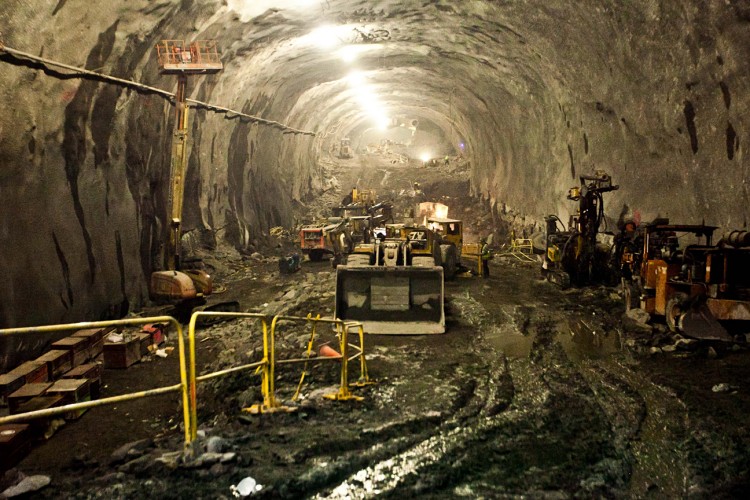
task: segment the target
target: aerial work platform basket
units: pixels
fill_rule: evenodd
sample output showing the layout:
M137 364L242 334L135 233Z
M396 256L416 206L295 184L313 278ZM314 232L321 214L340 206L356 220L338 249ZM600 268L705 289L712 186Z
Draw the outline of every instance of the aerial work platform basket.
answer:
M216 73L222 70L223 66L218 53L216 40L203 40L187 43L182 40L164 40L156 45L158 56L158 62L160 70L163 74L209 74Z

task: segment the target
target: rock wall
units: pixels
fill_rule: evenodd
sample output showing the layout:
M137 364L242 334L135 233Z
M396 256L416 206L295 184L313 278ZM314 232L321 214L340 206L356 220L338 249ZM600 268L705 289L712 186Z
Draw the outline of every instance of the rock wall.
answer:
M745 227L748 213L746 162L750 7L739 0L699 0L547 2L337 0L315 3L282 0L261 12L253 2L209 0L114 0L105 3L80 0L7 0L0 15L0 39L7 47L173 91L176 78L159 75L153 45L163 38L217 39L226 69L219 75L190 78L189 96L318 134L300 135L278 126L260 125L236 114L197 109L191 111L191 148L186 186L184 230L200 234L203 242L222 237L242 251L252 249L274 225L290 225L296 204L326 183L316 159L343 135L369 126L363 109L433 124L432 136L445 137L456 152L460 141L472 166L471 193L538 220L550 212L564 216L573 208L564 195L580 176L597 168L607 170L622 188L605 199L612 219L626 206L648 220L659 214L686 223L706 222L730 228ZM7 107L0 117L1 266L6 282L0 291L0 327L102 318L139 307L147 299L147 277L161 262L173 109L167 99L138 89L115 85L4 53L0 55L0 96ZM322 45L313 29L327 23L336 26L332 45ZM359 71L368 94L353 85L352 71ZM339 51L356 47L354 61Z

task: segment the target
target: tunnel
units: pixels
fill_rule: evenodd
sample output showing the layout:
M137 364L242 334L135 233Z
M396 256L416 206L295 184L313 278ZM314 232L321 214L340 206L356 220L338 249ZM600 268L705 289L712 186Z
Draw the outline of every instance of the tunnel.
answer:
M744 146L748 139L750 4L743 0L538 1L457 0L113 0L109 2L6 0L0 13L0 94L5 105L0 117L0 270L0 329L136 318L155 307L149 284L153 273L169 267L174 148L178 77L165 71L157 48L210 40L221 62L221 71L193 71L185 77L186 143L177 243L184 261L205 259L244 311L256 311L317 289L315 306L332 304L333 275L327 263L303 261L319 278L285 274L278 260L299 252L298 227L323 214L354 186L388 188L401 205L441 200L459 207L467 238L487 237L498 254L516 237L530 240L545 232L545 218L554 213L566 223L578 208L568 197L584 176L604 171L618 187L605 195L601 218L612 234L625 219L712 226L717 239L727 231L746 231L749 206ZM214 421L243 460L211 469L159 462L157 479L143 460L104 484L112 497L142 497L149 490L133 478L150 477L154 495L178 498L189 490L174 485L198 469L198 497L213 498L247 475L271 485L256 494L274 498L359 498L406 495L434 498L528 496L658 496L733 497L748 487L748 435L739 416L750 407L745 329L731 330L731 342L696 341L625 319L618 283L561 291L539 280L539 251L526 262L494 258L489 280L446 282L447 326L445 335L413 338L374 337L376 367L386 386L364 410L337 410L328 433L347 427L346 436L330 444L312 438L290 451L300 425L324 432L327 408L303 408L304 417L287 416L248 423ZM105 476L108 458L73 457L73 473L55 463L55 435L20 465L37 472L54 471L53 483L71 493L91 460ZM0 357L3 372L40 353L59 337L38 336L35 340L3 343ZM206 345L218 342L199 369L227 368L227 352L260 349L226 343L228 323ZM217 413L231 415L220 394L246 392L244 379L232 379L205 390ZM249 457L246 432L270 443L267 462ZM413 362L409 398L386 381L406 374ZM174 397L160 406L159 429L175 414ZM357 413L387 411L383 424ZM74 449L86 438L71 432L64 439ZM81 417L109 418L104 407ZM618 341L601 339L602 331L618 331ZM384 454L367 448L383 441L390 451ZM578 415L555 423L558 412ZM348 159L341 153L345 139L352 152ZM207 402L200 419L211 420Z

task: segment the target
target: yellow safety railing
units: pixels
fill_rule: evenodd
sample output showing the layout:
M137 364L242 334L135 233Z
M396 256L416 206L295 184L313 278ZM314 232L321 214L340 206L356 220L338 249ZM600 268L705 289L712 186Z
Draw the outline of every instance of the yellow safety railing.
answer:
M123 319L118 320L51 325L5 329L0 330L0 337L25 334L37 334L71 330L139 325L154 323L168 323L174 326L177 333L181 383L169 386L88 401L75 403L57 407L0 417L0 425L8 423L52 416L78 410L107 405L173 392L182 391L182 398L186 448L190 446L191 415L188 394L188 383L183 333L181 324L171 316L159 316L155 317Z
M339 339L340 356L334 357L320 357L313 359L317 361L341 361L341 371L340 386L337 393L325 395L326 399L345 400L362 400L363 398L350 394L348 378L348 362L360 357L361 369L361 375L358 385L364 385L371 383L367 374L364 352L364 332L362 323L352 322L345 322L339 319L307 316L303 317L276 315L272 322L270 337L272 345L278 328L279 322L283 321L290 322L306 322L312 326L310 339L308 343L308 358L290 359L274 362L278 364L307 363L312 360L309 356L319 323L335 325L336 335ZM353 346L348 343L349 328L359 327L360 346ZM359 352L350 358L348 352L350 347L357 348ZM259 410L266 412L266 408L252 408L248 411L253 412ZM305 375L305 370L300 381L301 385ZM297 394L300 390L298 385ZM273 367L271 373L273 374Z
M193 313L190 320L188 330L189 370L189 394L191 422L191 427L188 434L188 439L191 443L197 436L197 383L233 373L254 368L262 368L262 392L264 400L264 406L273 407L277 406L274 395L273 369L275 356L275 347L273 343L273 337L269 338L268 316L257 313L225 312L216 312L205 311ZM202 317L245 318L253 318L261 321L264 351L262 361L260 361L226 369L196 377L195 331L197 320Z
M277 364L306 363L313 361L341 361L341 384L338 393L323 396L329 399L344 400L361 400L362 398L351 394L349 390L348 375L348 362L360 357L360 378L354 385L361 386L373 383L368 376L364 351L364 335L363 324L356 322L347 322L337 319L316 317L274 316L269 330L268 325L269 316L257 313L207 312L197 312L192 315L188 328L189 384L190 429L186 438L186 445L197 438L197 383L236 372L255 368L261 370L263 403L246 408L245 411L255 414L262 413L287 412L295 410L282 405L275 397L275 370ZM264 347L263 360L207 374L196 376L195 330L198 318L208 317L253 318L261 321ZM336 325L336 333L340 340L341 355L336 357L301 358L276 361L275 335L280 321L295 322L305 322L312 325L310 340L307 348L309 353L316 334L317 325L320 323ZM348 344L349 328L357 328L360 342L359 346ZM357 354L348 357L348 347L358 349ZM306 372L305 368L297 390L297 396Z

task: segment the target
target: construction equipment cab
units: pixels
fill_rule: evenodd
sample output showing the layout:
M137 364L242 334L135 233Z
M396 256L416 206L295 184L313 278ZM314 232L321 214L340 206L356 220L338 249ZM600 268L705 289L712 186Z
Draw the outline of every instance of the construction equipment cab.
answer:
M350 144L350 139L347 137L341 139L340 143L339 154L339 158L343 159L347 159L352 158L352 152Z
M431 217L427 219L428 225L440 238L439 246L440 252L440 264L444 269L444 274L446 279L451 279L456 276L457 271L461 266L461 261L463 246L463 224L461 220L445 218Z

